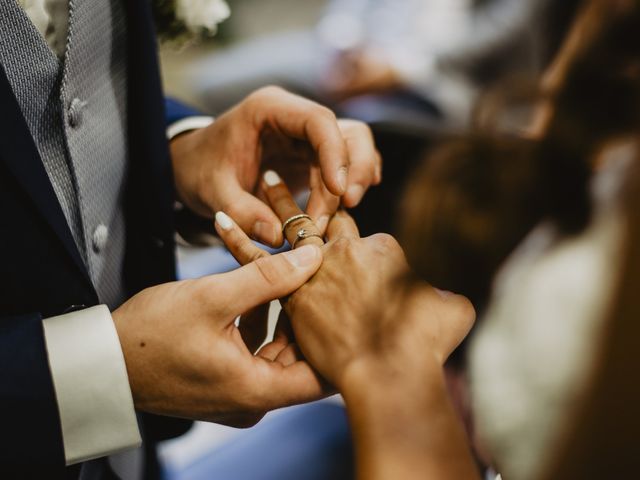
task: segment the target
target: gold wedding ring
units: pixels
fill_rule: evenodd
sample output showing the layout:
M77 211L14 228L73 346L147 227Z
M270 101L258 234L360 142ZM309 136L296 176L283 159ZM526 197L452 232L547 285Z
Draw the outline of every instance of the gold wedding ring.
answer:
M309 215L305 214L299 214L293 216L289 218L283 223L282 230L283 234L286 234L286 228L292 223L298 220L305 219L312 221L312 219Z
M311 237L315 237L319 238L323 240L322 236L310 230L303 228L296 232L296 236L291 246L293 250L294 249L296 248L296 244L300 241Z

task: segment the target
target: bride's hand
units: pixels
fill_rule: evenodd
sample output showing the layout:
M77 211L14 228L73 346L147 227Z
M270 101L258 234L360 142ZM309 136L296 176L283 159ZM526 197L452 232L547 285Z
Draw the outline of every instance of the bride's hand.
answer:
M474 309L465 297L437 290L426 283L412 278L401 247L392 236L380 234L360 239L355 222L344 212L338 212L330 222L327 232L327 243L323 248L323 264L317 273L291 297L284 307L291 320L296 339L305 357L323 376L341 391L345 388L350 367L365 362L371 367L366 370L398 378L404 376L410 383L442 366L450 354L468 333L475 318Z

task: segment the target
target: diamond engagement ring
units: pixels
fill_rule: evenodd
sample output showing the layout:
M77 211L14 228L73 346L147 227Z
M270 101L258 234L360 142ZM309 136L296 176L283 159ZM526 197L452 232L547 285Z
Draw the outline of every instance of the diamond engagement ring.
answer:
M292 249L296 249L296 245L299 241L312 237L316 237L321 239L322 241L322 236L310 230L304 229L304 228L297 231L296 236L292 244Z
M312 219L309 215L305 214L300 214L292 216L283 223L282 230L283 234L286 234L286 228L292 223L298 220L303 219L307 219L311 221L312 221Z

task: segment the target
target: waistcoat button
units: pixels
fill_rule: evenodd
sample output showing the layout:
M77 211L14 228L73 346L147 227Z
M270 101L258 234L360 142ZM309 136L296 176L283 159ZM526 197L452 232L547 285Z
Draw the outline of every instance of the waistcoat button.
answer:
M109 232L108 227L103 224L99 224L94 231L92 239L94 252L98 253L101 252L106 246L108 240Z
M73 128L77 128L81 125L83 117L83 110L87 103L83 101L78 98L74 98L71 102L68 109L68 119L69 125Z

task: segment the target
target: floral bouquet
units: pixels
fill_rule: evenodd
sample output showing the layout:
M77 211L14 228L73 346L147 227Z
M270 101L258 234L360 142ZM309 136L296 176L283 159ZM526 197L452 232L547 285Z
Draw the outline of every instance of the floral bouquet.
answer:
M153 0L153 11L159 38L163 41L167 41L179 43L187 43L205 37L210 37L216 34L218 24L228 18L231 10L225 0Z

